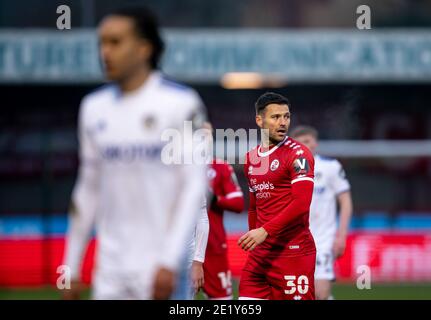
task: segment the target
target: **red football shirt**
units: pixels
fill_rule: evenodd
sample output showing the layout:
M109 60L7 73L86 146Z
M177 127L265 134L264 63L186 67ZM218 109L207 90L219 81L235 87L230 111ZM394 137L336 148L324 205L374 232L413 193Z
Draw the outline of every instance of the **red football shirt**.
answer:
M269 234L265 241L254 249L255 255L294 256L315 253L315 244L309 228L309 208L311 201L314 177L314 158L308 148L290 137L286 137L282 142L263 153L260 145L248 152L246 156L245 173L249 183L250 195L249 224L251 229L263 227Z
M219 160L214 159L212 163L208 168L208 175L210 187L213 193L218 198L210 206L208 213L210 228L206 254L221 254L226 252L227 245L226 242L226 234L223 223L223 214L225 210L239 213L243 211L244 205L243 194L239 185L233 168L228 164Z

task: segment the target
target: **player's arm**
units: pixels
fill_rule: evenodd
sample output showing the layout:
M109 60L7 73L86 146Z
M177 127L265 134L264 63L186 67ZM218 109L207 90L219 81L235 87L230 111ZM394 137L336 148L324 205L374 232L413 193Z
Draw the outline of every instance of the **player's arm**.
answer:
M314 184L314 158L310 151L306 148L302 148L303 153L299 156L293 156L286 169L290 173L291 181L291 194L292 200L287 207L267 223L263 225L264 230L268 232L269 236L276 237L285 230L287 226L309 212L310 204L311 204Z
M217 206L224 210L228 210L233 212L240 213L244 210L244 199L243 194L237 180L235 173L233 169L230 165L226 165L226 170L224 170L223 175L222 184L223 182L223 190L224 194L220 196L217 196L217 200L216 202Z
M250 198L250 205L248 209L248 230L251 230L256 229L257 214L256 207L256 194L253 192L249 192Z
M64 290L64 299L78 299L81 285L80 273L82 259L93 228L96 212L96 208L98 200L98 186L99 176L98 153L93 145L88 131L85 127L85 103L83 103L80 110L78 127L79 145L79 153L80 163L77 180L73 191L69 213L69 223L66 238L64 262L70 269L70 273L72 281L71 290Z
M254 190L251 187L249 182L248 167L247 162L248 164L248 158L246 158L246 162L244 165L244 173L247 180L249 191L249 201L248 218L248 222L249 230L255 229L256 227L257 216L256 205L256 198Z
M200 217L196 226L195 239L195 248L193 260L191 274L193 286L196 291L197 291L203 286L204 282L204 276L203 265L205 258L205 254L208 240L209 232L209 223L208 216L206 208L205 198L201 209L201 213Z
M331 186L334 190L337 195L337 201L339 208L339 225L334 243L333 248L334 257L337 258L343 255L345 250L347 237L352 214L353 212L353 205L352 198L350 190L350 184L346 178L345 173L340 163L337 160L334 177L331 180Z
M296 220L301 216L307 213L309 210L312 198L313 190L314 183L309 180L300 180L302 181L293 182L291 190L292 201L287 207L276 216L267 223L262 226L268 233L271 236L277 237L281 232L283 232L288 225Z
M180 186L177 191L177 199L170 215L171 218L159 260L159 266L155 277L153 298L158 299L168 299L173 290L175 275L179 268L187 248L187 242L195 227L199 217L203 193L207 186L206 176L205 159L201 159L200 163L194 158L192 164L180 164L176 165L176 175ZM193 136L189 138L188 135L183 133L182 145L180 141L178 147L183 150L183 154L189 156L194 154L193 149L194 145ZM195 128L201 128L205 117L196 105L193 115ZM184 126L182 120L179 129ZM201 117L200 121L195 119Z
M238 243L244 250L248 250L251 246L258 242L260 243L264 241L267 235L266 231L261 228L256 229L257 216L256 205L256 198L254 190L249 183L249 200L248 219L249 231L245 234L239 238ZM244 172L248 182L249 182L248 169L247 162L244 166Z
M333 250L335 258L337 258L343 255L345 250L347 237L351 218L353 210L352 200L350 191L345 191L337 196L337 201L339 205L339 225L334 243Z
M256 206L256 199L255 192L251 191L249 193L249 201L248 220L249 230L252 230L256 228L257 215Z

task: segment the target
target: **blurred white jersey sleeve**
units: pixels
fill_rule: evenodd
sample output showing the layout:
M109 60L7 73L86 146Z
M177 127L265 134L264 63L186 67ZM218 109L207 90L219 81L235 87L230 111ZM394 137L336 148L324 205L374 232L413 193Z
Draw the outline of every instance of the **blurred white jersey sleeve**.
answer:
M346 177L346 174L340 162L336 160L335 159L333 166L333 172L332 179L329 180L330 186L336 196L344 192L349 191L350 191L350 184Z
M183 143L181 147L183 158L183 163L177 164L178 168L178 178L181 182L181 188L179 188L176 204L171 215L172 219L166 236L163 253L160 263L162 266L172 270L179 270L180 266L185 254L187 254L187 244L190 237L194 232L202 212L202 200L207 185L205 159L204 155L199 156L195 151L199 146L194 136L189 136L184 128L179 128L182 133L182 141ZM203 104L198 95L195 98L194 106L185 120L189 123L193 130L202 128L203 122L205 119ZM204 238L203 232L202 222L199 222L200 233L199 237ZM187 159L192 160L192 162L188 164ZM195 209L200 207L200 211Z
M78 127L79 155L80 163L77 180L72 195L69 216L69 225L66 238L65 259L65 263L70 269L72 279L79 279L82 258L94 226L98 196L99 170L99 156L95 149L85 123L86 102L84 100L81 105L79 115Z
M196 226L195 237L195 244L193 260L204 263L209 233L209 222L206 203L206 197L203 198L204 203L201 209L201 214Z

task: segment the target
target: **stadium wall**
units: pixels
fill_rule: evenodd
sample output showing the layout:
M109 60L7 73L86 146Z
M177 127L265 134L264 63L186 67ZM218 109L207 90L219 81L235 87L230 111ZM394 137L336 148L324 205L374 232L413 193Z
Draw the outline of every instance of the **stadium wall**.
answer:
M372 281L381 282L431 282L431 215L422 217L420 229L414 228L412 224L400 224L395 228L384 226L377 221L372 223L364 221L362 225L357 223L347 241L347 248L344 256L336 262L336 276L339 281L353 282L359 276L358 267L366 265L370 268ZM54 217L46 221L35 216L18 217L0 218L0 287L36 287L46 285L55 285L58 277L57 268L61 265L64 247L64 233L67 227L65 216ZM233 277L238 278L247 255L236 244L245 223L238 225L240 219L236 218L237 224L229 222L228 235L228 253ZM82 267L82 276L85 283L91 283L91 275L94 265L94 256L97 249L95 239L90 242ZM47 228L50 233L45 233Z

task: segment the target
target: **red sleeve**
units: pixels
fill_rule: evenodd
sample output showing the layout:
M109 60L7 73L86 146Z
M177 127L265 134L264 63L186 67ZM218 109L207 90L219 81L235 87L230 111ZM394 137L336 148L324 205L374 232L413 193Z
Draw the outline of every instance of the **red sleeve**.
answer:
M232 167L228 164L223 166L222 179L223 195L217 196L217 205L224 210L228 210L234 212L241 213L244 208L244 199L243 194L239 185L234 171Z
M247 180L249 191L249 201L248 218L249 230L255 229L256 227L257 216L256 207L256 199L254 190L251 188L249 184L248 167L247 163L244 164L245 175Z
M280 234L290 223L309 211L309 209L311 202L313 190L313 183L310 181L301 181L292 185L292 202L281 212L267 223L262 226L267 231L269 235L276 236Z
M310 151L307 148L303 147L295 152L293 152L293 157L288 163L287 169L290 173L292 187L291 188L291 194L292 200L286 208L263 226L270 236L276 236L283 232L288 225L303 215L309 212L313 191L314 181L314 158Z
M256 227L257 216L256 207L256 200L254 191L249 193L250 197L249 203L248 218L249 230L255 229Z
M234 198L219 197L217 201L217 206L218 206L224 210L228 210L233 212L240 213L243 211L244 207L244 199L242 193L241 196L238 196Z

